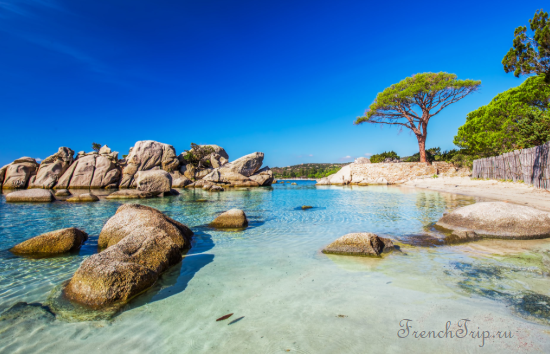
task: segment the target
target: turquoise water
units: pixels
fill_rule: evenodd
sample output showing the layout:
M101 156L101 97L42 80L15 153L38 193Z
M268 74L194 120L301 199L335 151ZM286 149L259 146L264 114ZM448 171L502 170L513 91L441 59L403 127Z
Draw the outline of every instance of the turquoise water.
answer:
M476 198L391 186L347 187L314 185L315 181L297 181L298 185L278 184L270 188L241 189L215 193L198 190L180 190L181 195L140 201L191 227L195 234L193 247L180 264L172 268L153 289L135 299L119 314L110 320L70 322L59 318L52 321L23 317L15 321L0 321L0 353L58 353L62 352L113 353L315 353L428 352L442 349L446 352L485 352L550 351L550 305L548 278L548 247L545 241L515 243L527 249L512 254L494 255L502 250L502 244L485 241L474 245L446 246L439 241L440 234L430 226L446 211L476 202ZM97 237L103 225L122 203L103 199L96 203L7 204L0 195L0 312L20 301L46 303L53 289L70 278L83 259L97 251ZM54 258L34 259L13 256L6 250L19 242L42 233L65 227L79 227L90 234L90 239L78 253ZM400 250L380 258L323 255L319 250L344 234L364 231L390 237L398 242ZM483 340L476 338L398 338L399 322L410 318L414 330L441 331L450 320L455 329L457 320L469 319L469 328L478 331L511 331L513 338ZM242 232L217 231L206 226L217 214L232 208L244 209L251 225ZM217 318L233 312L228 320L216 322ZM312 205L313 209L301 210L301 205Z

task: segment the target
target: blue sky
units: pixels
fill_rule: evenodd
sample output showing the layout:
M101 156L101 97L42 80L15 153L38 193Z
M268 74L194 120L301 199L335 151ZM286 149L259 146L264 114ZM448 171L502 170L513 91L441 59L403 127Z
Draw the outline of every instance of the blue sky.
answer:
M1 119L0 166L22 156L44 158L56 152L59 146L67 146L76 151L90 151L92 141L105 144L125 155L135 141L150 139L174 145L178 153L195 143L213 143L224 147L232 159L258 150L266 154L265 163L273 167L310 162L344 162L360 156L394 149L401 156L412 155L418 148L416 138L407 131L367 124L356 126L352 123L372 102L378 92L412 74L445 71L483 82L480 91L447 108L430 122L427 147L453 148L452 140L467 113L487 103L498 93L520 84L522 80L504 72L500 61L511 46L515 27L525 24L542 5L541 1L386 1L210 1L120 1L0 0L0 115Z

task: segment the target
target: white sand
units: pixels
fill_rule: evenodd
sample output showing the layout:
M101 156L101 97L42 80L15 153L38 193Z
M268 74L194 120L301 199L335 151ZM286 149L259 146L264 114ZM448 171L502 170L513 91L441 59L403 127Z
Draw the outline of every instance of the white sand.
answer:
M533 207L541 210L550 211L550 191L538 189L523 183L501 182L494 180L475 180L468 177L440 177L438 178L429 178L412 180L402 185L417 188L424 188L436 191L472 196L504 201Z

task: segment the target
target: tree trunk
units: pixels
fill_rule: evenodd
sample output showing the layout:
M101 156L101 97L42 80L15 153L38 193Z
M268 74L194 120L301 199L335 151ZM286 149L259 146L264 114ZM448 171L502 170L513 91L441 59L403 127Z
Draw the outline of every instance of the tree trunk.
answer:
M427 162L425 147L426 138L426 134L422 135L417 135L418 142L419 146L420 162Z

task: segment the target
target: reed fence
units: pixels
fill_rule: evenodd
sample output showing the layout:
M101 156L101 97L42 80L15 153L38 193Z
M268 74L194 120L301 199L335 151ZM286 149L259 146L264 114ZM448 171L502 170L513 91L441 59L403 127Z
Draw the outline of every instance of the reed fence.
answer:
M519 150L492 157L474 160L473 165L472 177L477 178L519 181L533 185L537 188L550 189L549 177L550 175L550 167L548 164L550 149L550 141L545 144L531 148Z

